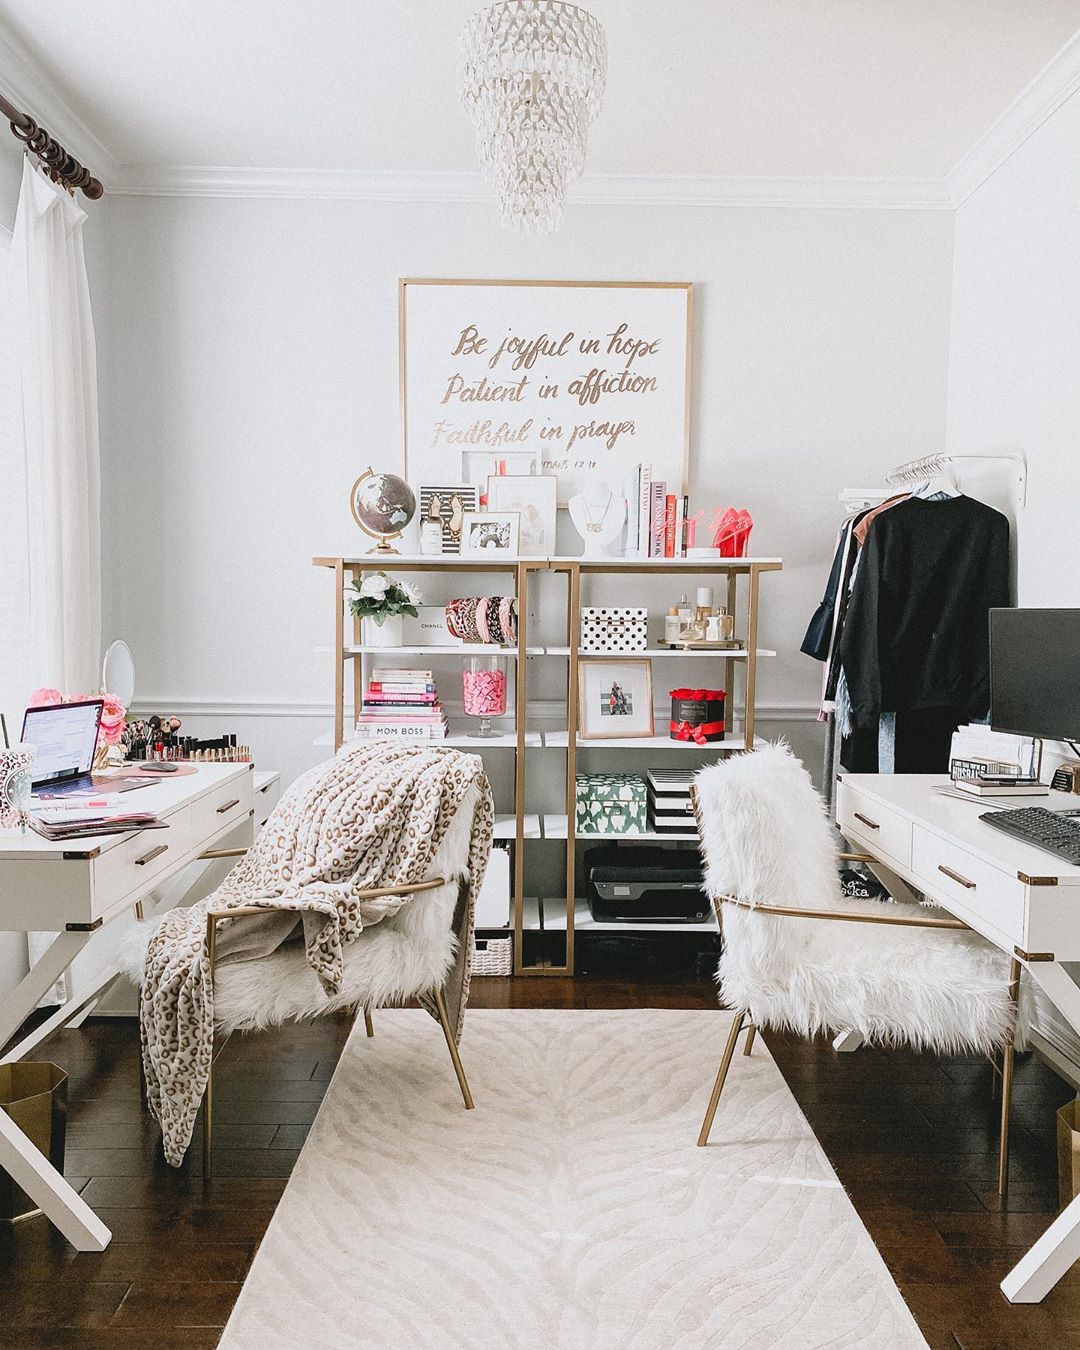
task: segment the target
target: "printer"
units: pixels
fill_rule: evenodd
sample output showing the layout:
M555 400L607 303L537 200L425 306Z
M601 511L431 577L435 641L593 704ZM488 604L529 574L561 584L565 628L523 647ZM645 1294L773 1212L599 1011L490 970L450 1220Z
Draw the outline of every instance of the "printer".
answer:
M586 885L586 898L595 923L622 923L693 924L705 922L713 911L702 885L702 860L698 848L675 849L656 846L623 844L594 847L585 851L583 861Z

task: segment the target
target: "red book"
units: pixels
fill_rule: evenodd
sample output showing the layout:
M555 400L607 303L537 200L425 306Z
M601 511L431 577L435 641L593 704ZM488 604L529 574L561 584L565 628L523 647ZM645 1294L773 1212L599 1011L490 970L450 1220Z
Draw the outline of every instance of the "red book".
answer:
M674 495L668 494L665 499L664 532L664 558L672 558L676 556L676 527L677 501Z

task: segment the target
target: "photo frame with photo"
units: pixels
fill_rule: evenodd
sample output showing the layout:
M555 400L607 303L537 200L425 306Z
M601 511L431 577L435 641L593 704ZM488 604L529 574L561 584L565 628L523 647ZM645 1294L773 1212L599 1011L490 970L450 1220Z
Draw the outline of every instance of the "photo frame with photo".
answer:
M462 550L461 544L465 519L477 511L479 495L477 487L470 484L426 485L420 485L418 493L419 501L418 523L435 518L442 522L442 554L459 554Z
M654 733L651 663L648 659L637 660L615 659L583 659L578 662L578 710L579 734L582 740L594 740L634 737L651 737Z
M494 512L512 511L518 513L520 518L518 552L523 557L547 556L556 552L557 490L557 479L553 476L507 474L488 477L487 482L487 509Z
M508 557L517 556L519 540L519 516L517 512L499 512L485 511L466 516L461 539L461 556L481 556L504 555Z

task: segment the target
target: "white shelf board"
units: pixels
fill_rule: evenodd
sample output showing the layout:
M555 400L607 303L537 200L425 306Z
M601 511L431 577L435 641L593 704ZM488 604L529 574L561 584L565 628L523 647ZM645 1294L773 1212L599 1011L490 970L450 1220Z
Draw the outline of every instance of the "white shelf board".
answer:
M348 644L342 648L345 656L371 655L376 656L422 655L432 657L465 657L475 655L501 655L511 657L517 657L517 647L494 644L464 643L457 645L397 646L391 647L362 644ZM526 648L526 655L544 655L546 648L537 646ZM333 654L333 648L316 649L322 654Z
M666 647L651 647L635 651L622 653L579 650L579 659L625 659L629 660L645 657L672 658L695 657L711 657L723 659L745 659L750 655L747 648L728 649L688 650ZM544 654L548 656L567 657L571 651L568 647L549 646L538 652L530 652L530 654ZM776 650L758 648L756 653L758 657L776 657Z
M486 749L517 749L517 730L501 732L489 737L478 737L454 728L448 736L439 740L408 740L401 743L437 746L450 746L478 751ZM528 748L540 748L542 743L541 732L530 730L526 732L525 743ZM318 748L333 748L333 735L332 731L315 738L313 745ZM359 743L362 738L351 736L346 732L343 743L350 745ZM389 743L372 740L371 744Z
M512 815L500 815L496 817L494 829L494 839L503 841L516 839L516 817ZM529 839L539 839L541 835L541 823L539 814L526 814L524 821L524 838Z
M782 565L782 558L750 556L736 558L724 557L633 558L621 557L586 557L579 555L551 555L545 560L550 563L578 563L584 568L600 567L639 572L679 568L684 569L699 569L703 571L748 569L752 565Z
M747 749L746 739L741 730L736 734L730 735L723 741L706 743L700 746L692 741L675 740L666 735L603 739L583 739L579 734L576 740L576 750L638 749L642 751L682 751L732 753ZM544 745L548 748L567 748L567 731L544 733Z
M640 842L676 842L680 841L699 842L698 832L652 831L615 833L577 832L574 837L579 841L594 842L617 842L621 840ZM566 814L547 813L543 815L543 838L563 840L567 839L567 818Z
M597 922L592 918L586 899L580 898L575 901L574 925L575 932L620 933L701 932L714 933L718 931L714 917L702 923L673 923L669 922L641 923L620 922L612 923ZM566 931L566 902L564 897L545 897L543 901L544 917L543 931ZM524 902L523 928L527 931L540 931L539 903L536 897L526 896Z

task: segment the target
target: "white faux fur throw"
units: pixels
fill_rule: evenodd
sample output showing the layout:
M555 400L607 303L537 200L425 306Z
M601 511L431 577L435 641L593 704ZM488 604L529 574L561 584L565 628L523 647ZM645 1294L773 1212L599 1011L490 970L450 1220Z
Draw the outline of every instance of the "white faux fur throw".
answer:
M869 1043L930 1048L949 1053L973 1050L987 1054L1003 1043L1009 1027L1008 962L999 950L976 934L753 914L730 904L722 909L724 946L717 974L725 1004L748 1012L758 1026L789 1029L807 1036L845 1029L858 1030ZM706 868L706 888L711 896L730 895L750 903L882 913L882 902L843 898L838 875L836 850L823 802L802 765L782 742L705 767L696 776ZM1033 1011L1029 987L1023 985L1016 1043L1022 1048ZM888 914L926 914L921 907L889 903Z
M342 993L345 946L406 905L423 903L424 896L360 898L363 890L421 881L438 874L433 867L440 845L471 789L478 788L466 863L451 880L464 882L468 933L458 964L462 982L453 1010L459 1035L467 987L468 954L474 905L490 854L494 817L491 791L479 757L448 748L381 744L351 747L299 778L281 800L253 846L211 897L197 905L167 912L149 940L140 1003L141 1036L148 1105L161 1125L166 1159L179 1166L188 1145L210 1069L215 1018L214 991L205 939L206 910L255 905L268 911L265 919L251 917L237 927L227 921L220 924L218 950L223 961L249 962L256 967L278 955L299 923L303 931L305 959L329 999Z

